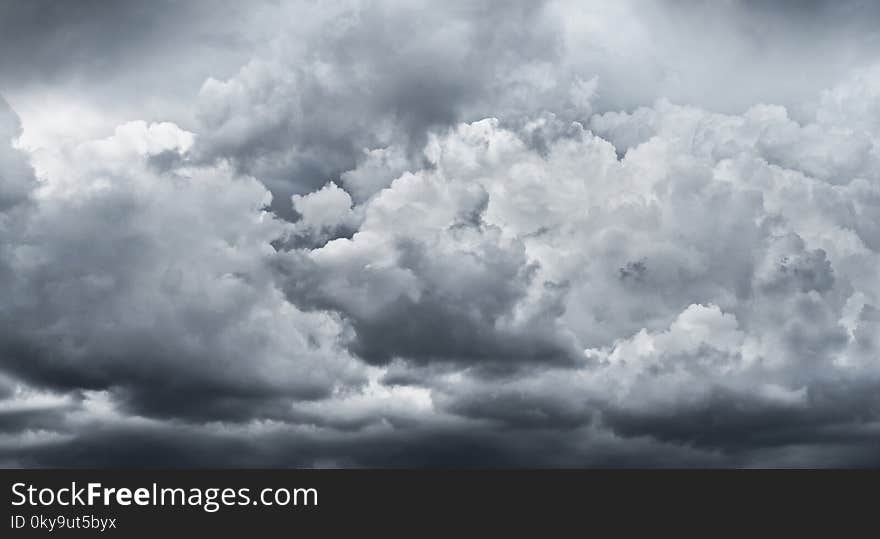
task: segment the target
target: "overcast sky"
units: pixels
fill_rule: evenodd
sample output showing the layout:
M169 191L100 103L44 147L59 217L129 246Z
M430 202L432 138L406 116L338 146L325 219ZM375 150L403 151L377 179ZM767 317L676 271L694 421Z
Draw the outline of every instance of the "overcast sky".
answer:
M880 6L866 1L356 1L0 1L0 466L580 467L585 466L878 466L880 454Z

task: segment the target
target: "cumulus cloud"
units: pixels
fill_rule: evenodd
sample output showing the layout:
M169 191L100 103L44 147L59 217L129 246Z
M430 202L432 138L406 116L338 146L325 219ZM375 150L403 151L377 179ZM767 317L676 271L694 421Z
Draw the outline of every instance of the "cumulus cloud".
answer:
M880 344L880 175L880 68L864 65L871 32L855 4L816 2L795 18L786 3L576 3L558 2L436 6L383 3L267 4L241 18L242 27L265 33L244 41L230 28L175 37L182 64L228 47L237 54L169 83L149 105L120 73L112 82L129 100L108 108L50 101L38 114L33 103L47 92L27 82L8 89L23 118L2 102L0 121L0 463L5 465L438 466L759 466L876 465ZM8 66L9 49L0 55L0 70L62 90L75 78L47 47L44 66ZM133 14L118 5L93 21L75 9L60 18L77 27L128 20ZM117 54L127 59L156 39L146 29ZM181 24L156 13L157 27L194 29L205 22ZM157 49L144 56L143 74L168 54ZM98 43L74 39L72 50L93 53ZM814 29L816 41L805 45L798 28ZM84 128L60 121L83 112ZM838 61L827 71L810 53ZM206 6L195 3L181 8L196 17ZM223 3L211 20L236 11ZM98 80L105 69L80 69ZM800 83L779 82L798 70ZM713 43L712 55L693 44Z
M120 126L112 137L67 148L44 163L48 176L36 192L34 209L16 243L10 246L11 270L18 278L9 285L3 340L8 370L32 383L53 387L109 390L137 411L178 414L184 401L191 415L249 414L249 406L277 406L276 414L286 414L285 398L320 398L339 386L359 382L361 370L338 345L340 322L326 314L305 314L286 302L271 285L265 262L274 251L269 244L284 227L261 209L270 196L256 179L236 176L228 167L201 168L188 166L185 155L194 137L171 124L148 125L137 122ZM171 153L181 163L169 170L156 168L153 158Z
M843 158L828 147L854 138L871 141L862 152L872 155L874 134L863 129L842 132L843 141L815 136L816 132L835 129L836 118L823 108L813 123L798 126L778 107L757 106L739 117L661 102L632 114L597 115L590 124L619 147L576 125L541 153L493 119L463 125L430 139L424 152L430 167L402 175L363 205L364 221L351 239L340 238L316 249L291 251L282 265L293 282L286 288L293 301L344 312L356 331L353 350L368 361L402 360L388 381L433 388L442 407L457 414L514 425L600 425L626 433L706 446L707 452L741 450L727 444L750 428L783 430L789 421L803 430L833 422L872 422L862 413L877 373L861 351L867 333L852 329L872 318L878 283L863 271L877 262L871 234L860 233L873 219L861 207L873 168L853 167L862 157ZM806 170L773 148L780 130L789 131L791 150L820 157L827 169ZM451 371L424 369L425 363L443 366ZM850 401L841 395L856 388ZM778 444L792 443L780 433ZM302 281L311 272L322 277Z

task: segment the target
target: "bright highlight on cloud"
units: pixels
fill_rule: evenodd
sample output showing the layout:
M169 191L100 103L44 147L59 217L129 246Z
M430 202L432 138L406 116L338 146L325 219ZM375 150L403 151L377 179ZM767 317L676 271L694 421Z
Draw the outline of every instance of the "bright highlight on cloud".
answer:
M10 52L0 53L0 73L9 73L0 118L0 461L9 466L157 465L200 466L876 466L880 377L880 68L869 61L875 41L861 4L812 2L803 11L785 2L657 3L514 2L452 5L342 2L329 7L297 2L214 9L239 16L240 29L199 2L186 6L189 23L152 11L156 27L177 30L171 46L143 29L110 55L94 37L73 41L70 56L88 52L106 65L67 63L46 48L32 67ZM143 7L54 10L57 30L136 19ZM816 39L807 44L797 28L813 28ZM27 22L30 11L2 8ZM24 48L23 37L12 37L7 45ZM152 80L147 100L140 77Z

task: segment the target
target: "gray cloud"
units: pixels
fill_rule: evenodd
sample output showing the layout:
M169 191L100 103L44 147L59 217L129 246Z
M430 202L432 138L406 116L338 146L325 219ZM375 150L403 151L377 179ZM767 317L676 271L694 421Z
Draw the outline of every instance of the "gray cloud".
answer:
M31 167L26 157L11 147L11 142L20 136L21 129L19 119L9 107L5 100L0 99L0 151L0 173L2 173L2 183L0 183L0 211L7 212L17 205L26 201L31 191L35 186L35 181ZM12 224L4 222L5 227Z
M276 195L272 209L290 218L288 196L309 191L355 167L364 150L399 145L409 156L419 153L431 128L451 125L463 117L484 114L484 105L499 96L520 93L516 102L502 104L510 109L525 102L546 81L534 79L542 74L528 72L558 59L560 46L554 22L545 13L542 2L485 3L478 5L456 1L445 7L420 3L396 6L355 2L342 7L288 5L283 13L310 19L302 35L280 40L283 53L254 59L235 76L225 80L208 79L200 89L199 118L205 137L199 149L206 160L219 156L230 159L242 170L259 176Z
M259 210L269 195L255 179L236 177L222 168L205 169L184 164L168 172L156 172L148 157L170 151L186 153L192 137L171 124L132 123L121 126L113 137L74 147L69 155L55 156L69 166L48 172L59 181L43 186L24 228L9 247L12 273L17 277L8 283L2 346L6 369L32 383L57 388L111 389L135 411L177 415L183 409L200 416L236 414L253 406L285 410L285 405L269 405L281 398L317 398L329 393L336 384L358 383L357 365L344 366L352 360L336 346L335 322L324 314L305 315L286 303L270 284L265 265L271 242L284 226Z
M734 2L407 4L353 1L336 4L266 3L244 11L233 3L3 4L0 72L11 107L0 108L0 465L23 466L876 466L880 261L880 71L868 62L877 45L869 7L856 2L799 4Z

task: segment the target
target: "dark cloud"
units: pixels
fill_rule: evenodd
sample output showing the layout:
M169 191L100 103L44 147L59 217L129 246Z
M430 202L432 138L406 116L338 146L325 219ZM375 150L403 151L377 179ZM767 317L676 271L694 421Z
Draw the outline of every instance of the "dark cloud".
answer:
M0 212L10 211L13 207L26 201L36 184L32 169L26 157L11 147L12 141L20 136L21 128L19 120L4 99L0 96L0 168ZM6 222L4 226L10 226Z
M877 466L880 233L880 92L874 7L856 2L579 2L400 3L351 1L335 3L292 2L0 3L0 84L15 109L0 101L0 464L8 466L479 466Z
M359 357L370 363L385 364L396 358L405 358L416 363L439 362L461 363L491 370L515 369L523 362L570 362L576 350L553 330L552 320L541 320L539 316L552 316L563 308L553 300L565 289L551 283L544 284L548 303L535 318L531 327L504 327L519 302L524 299L534 278L534 268L527 263L521 245L505 250L491 244L480 245L471 251L454 245L442 255L445 246L420 242L411 238L401 238L392 244L393 257L399 261L396 271L410 279L418 290L416 297L404 291L388 290L375 298L376 304L356 304L339 280L349 280L361 271L354 260L349 266L326 268L304 257L294 256L296 266L282 266L281 270L289 276L285 290L294 303L316 309L332 309L346 314L356 333L349 347ZM450 232L452 242L467 242L475 232L454 228ZM382 276L362 275L363 280L353 286L380 287L381 283L372 284L371 280ZM330 271L340 274L338 278L331 276Z
M58 171L72 189L37 200L24 216L23 226L4 246L13 276L5 280L0 345L5 371L31 385L62 391L69 389L112 390L122 406L134 412L155 415L190 415L209 418L236 415L244 418L284 414L291 399L314 399L328 395L337 384L359 383L358 366L338 347L335 323L323 314L306 315L292 307L286 315L277 310L287 306L266 275L270 241L281 234L284 226L261 211L268 194L256 180L231 176L230 170L177 167L169 171L156 171L152 157L173 152L183 161L192 136L170 124L133 123L120 127L112 138L77 146L70 157L79 165ZM278 331L277 324L290 324L287 330Z
M198 113L205 136L199 150L205 160L219 157L232 160L241 170L259 176L275 194L272 209L284 217L292 217L288 201L292 194L308 192L354 168L364 150L399 144L411 158L417 159L430 129L446 127L465 117L476 119L484 117L487 106L500 113L500 107L491 104L504 86L521 86L524 92L544 81L505 81L511 71L537 62L555 62L559 55L559 38L541 2L483 3L452 2L446 7L419 4L392 6L353 3L352 9L328 13L312 5L304 14L327 22L318 32L286 57L255 59L236 76L222 81L211 79L202 86Z
M376 435L368 433L352 434L344 438L332 434L290 430L262 433L237 432L224 429L197 428L181 425L96 426L82 430L76 438L54 444L47 444L24 455L12 454L18 466L86 467L105 466L134 466L142 468L237 467L375 467L498 468L546 466L654 467L667 466L706 466L723 462L711 455L645 440L635 440L629 445L584 429L561 434L557 431L499 431L460 425L453 428L438 426ZM11 456L0 449L0 460Z

